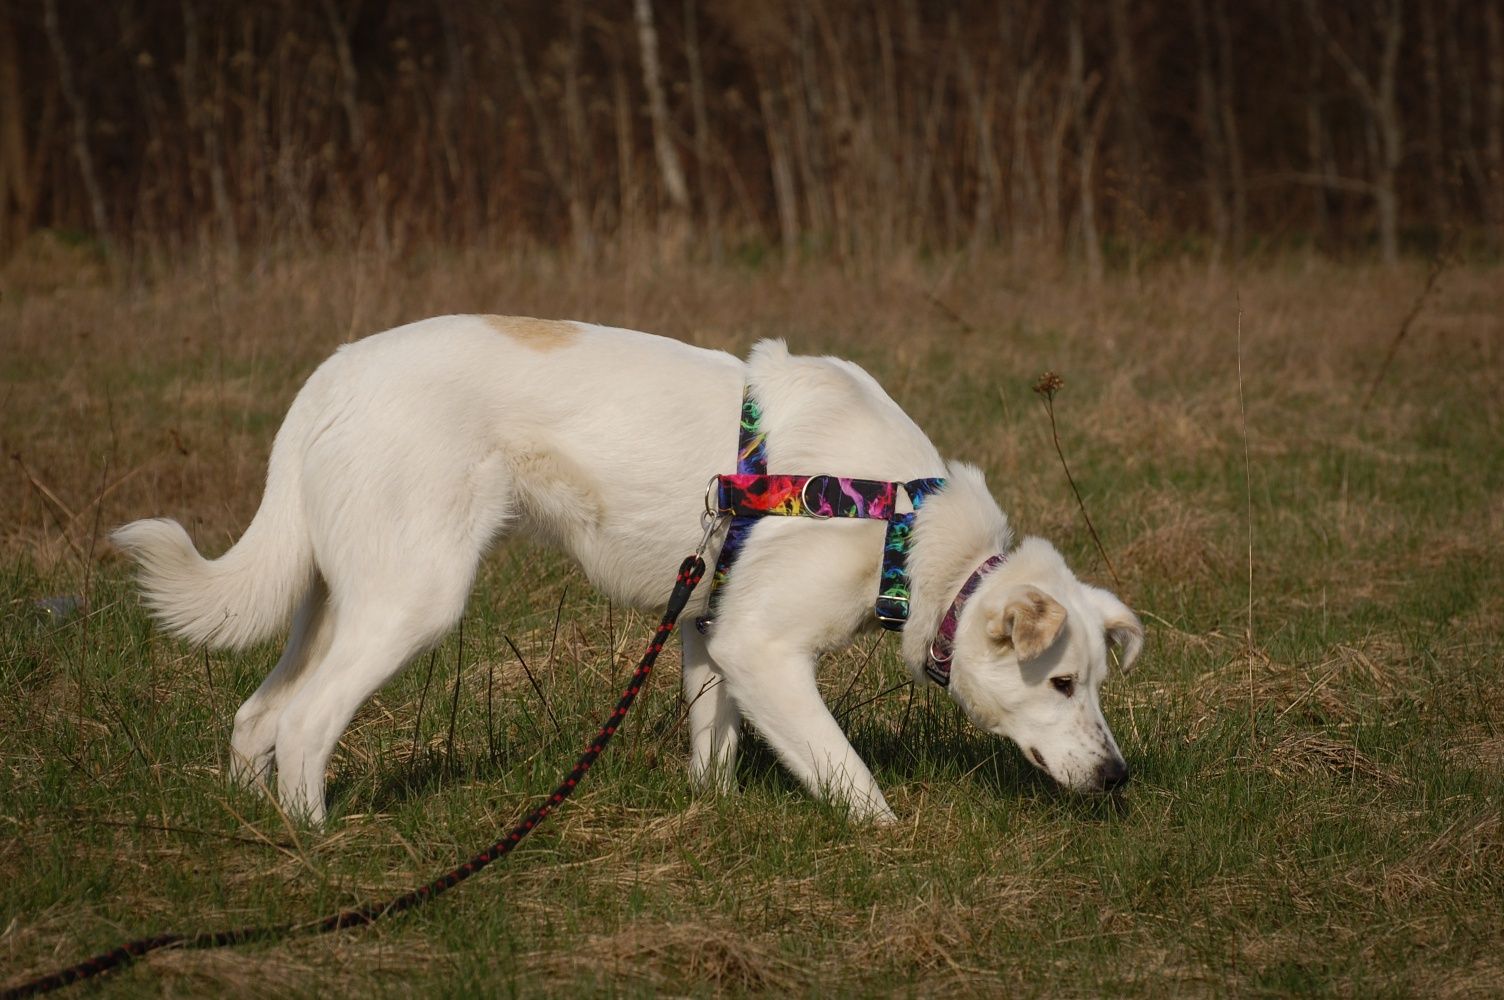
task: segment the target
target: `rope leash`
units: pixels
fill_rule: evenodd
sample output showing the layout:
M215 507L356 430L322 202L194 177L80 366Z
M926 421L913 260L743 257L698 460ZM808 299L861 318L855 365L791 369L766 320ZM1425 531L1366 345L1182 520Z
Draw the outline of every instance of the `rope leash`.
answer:
M648 676L705 569L702 555L717 522L709 518L699 550L682 562L664 615L635 672L610 715L560 785L504 837L451 870L429 882L383 903L371 904L335 913L314 923L257 926L195 934L165 934L134 940L58 971L28 981L0 992L0 1000L27 997L48 992L126 965L147 953L169 947L210 949L300 933L319 934L368 925L385 916L409 910L430 901L511 852L531 832L561 805L574 791L618 729Z

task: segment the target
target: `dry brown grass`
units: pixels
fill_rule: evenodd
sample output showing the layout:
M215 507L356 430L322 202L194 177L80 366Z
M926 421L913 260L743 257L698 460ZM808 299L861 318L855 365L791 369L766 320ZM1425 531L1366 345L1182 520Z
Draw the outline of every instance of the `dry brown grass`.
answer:
M1395 272L1288 259L1232 274L1173 264L1091 290L1063 275L984 258L943 268L898 258L877 271L625 267L594 273L546 259L459 253L424 260L268 258L245 272L180 271L125 290L57 259L0 273L5 368L0 385L0 550L23 583L4 608L7 667L26 670L0 705L0 797L26 805L0 811L0 883L30 886L44 870L67 905L32 907L0 935L0 952L35 970L126 928L115 902L129 899L132 924L240 923L248 912L308 915L405 888L490 840L575 751L648 627L642 616L608 608L560 564L507 549L484 567L463 640L444 645L425 699L426 657L361 711L335 758L341 822L317 836L222 788L221 756L235 702L275 652L205 657L145 632L102 532L130 516L178 515L208 552L226 547L256 509L270 439L300 381L337 343L402 321L451 310L570 317L636 326L739 352L763 335L866 363L948 454L978 461L1022 530L1056 538L1089 579L1104 580L1028 384L1047 367L1067 376L1057 402L1061 441L1088 507L1151 635L1143 667L1108 690L1114 728L1143 770L1121 815L1056 798L1007 750L964 730L940 700L900 690L890 642L866 663L866 645L828 660L821 685L852 714L904 824L876 833L845 831L795 791L751 742L746 795L728 802L687 796L671 654L602 771L504 871L404 925L217 956L172 953L150 963L168 992L295 992L442 983L451 962L478 981L676 993L877 992L970 996L1011 992L1200 994L1342 990L1341 971L1298 978L1312 951L1338 971L1353 953L1392 973L1409 932L1425 944L1400 992L1485 993L1501 971L1466 942L1497 940L1478 903L1503 861L1498 824L1477 808L1501 769L1497 628L1504 600L1489 584L1504 533L1504 487L1475 482L1462 459L1501 438L1504 288L1495 266L1448 271L1366 418L1356 412L1374 359L1425 274L1420 264ZM1253 677L1244 648L1245 514L1233 327L1241 297L1256 558ZM38 623L29 605L39 595L82 592L92 572L96 638ZM109 898L73 897L75 868L108 886ZM558 732L502 633L517 644L557 717ZM476 946L470 920L510 943L502 956ZM459 658L459 723L451 748L448 705ZM893 749L898 733L921 731L938 746ZM487 745L486 694L495 699L497 748ZM1084 972L1067 958L1084 947L1098 964Z
M598 977L601 984L629 982L653 987L655 992L687 979L714 993L781 992L812 987L808 973L780 956L772 941L752 939L735 926L694 922L670 923L642 919L613 934L587 935L578 947L566 953L548 950L524 957L529 971L540 978L565 975L578 981Z
M836 349L872 361L948 451L989 462L1043 528L1069 527L1073 515L1056 501L1055 470L1036 461L1044 432L1031 400L1016 382L1049 365L1074 376L1062 400L1067 450L1088 431L1094 448L1113 448L1131 470L1166 452L1186 460L1230 451L1238 444L1236 401L1210 373L1231 370L1232 278L1202 269L1170 267L1093 292L1069 280L1041 278L1005 263L953 269L938 280L901 259L880 276L817 267L784 278L773 296L759 274L694 267L660 272L644 264L605 276L551 261L466 254L438 255L424 265L375 258L268 260L253 274L195 271L166 274L124 293L89 269L17 258L0 277L8 353L29 375L7 381L3 442L77 517L56 511L13 461L0 502L1 545L57 565L70 547L84 548L96 517L105 526L139 510L189 511L211 540L229 540L253 512L271 431L304 375L338 343L400 322L442 312L479 311L580 318L648 329L738 351L758 336L786 336L799 349ZM1251 446L1258 460L1312 436L1351 435L1363 357L1383 339L1412 282L1381 281L1313 261L1302 270L1251 271L1236 280L1248 317ZM1409 364L1465 348L1486 353L1498 338L1498 319L1478 306L1497 302L1490 271L1450 271L1404 351ZM938 353L995 374L1012 445L1002 451L946 417L947 366L924 362ZM1310 399L1328 416L1295 424L1271 411L1290 399ZM1422 413L1418 402L1383 407L1367 418L1369 429ZM960 332L930 302L931 293L963 310L975 332ZM1483 387L1494 373L1471 364L1458 377ZM1372 442L1386 460L1405 460L1403 451ZM91 501L121 475L98 514ZM1016 322L1035 332L1016 338Z

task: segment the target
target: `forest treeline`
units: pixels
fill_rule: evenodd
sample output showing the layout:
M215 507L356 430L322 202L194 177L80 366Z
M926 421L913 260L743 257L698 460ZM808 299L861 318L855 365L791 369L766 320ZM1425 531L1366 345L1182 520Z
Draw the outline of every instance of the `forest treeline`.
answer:
M373 240L386 247L535 240L591 256L647 242L711 254L775 251L874 259L896 251L998 246L1022 252L1070 255L1095 274L1129 255L1188 250L1233 257L1260 247L1304 244L1391 259L1456 240L1499 251L1504 230L1504 0L1135 0L980 2L901 0L651 0L407 3L384 0L0 0L0 255L42 227L86 236L113 253Z

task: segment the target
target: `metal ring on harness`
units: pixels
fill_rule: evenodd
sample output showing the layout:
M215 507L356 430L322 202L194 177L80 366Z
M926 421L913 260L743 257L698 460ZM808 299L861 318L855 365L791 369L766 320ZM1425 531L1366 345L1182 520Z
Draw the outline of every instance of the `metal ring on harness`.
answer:
M732 510L720 507L719 502L719 488L721 477L719 474L710 477L706 487L704 499L705 514L713 518L717 518L731 514Z
M828 481L830 477L824 474L808 477L801 488L800 497L804 515L817 520L831 519L834 515L820 512L811 504L807 495L810 484L817 480Z

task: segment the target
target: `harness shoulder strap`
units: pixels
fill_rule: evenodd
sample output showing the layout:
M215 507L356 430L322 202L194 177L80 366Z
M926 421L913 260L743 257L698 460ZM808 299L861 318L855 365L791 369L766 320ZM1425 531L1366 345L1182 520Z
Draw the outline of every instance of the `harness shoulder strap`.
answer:
M744 476L767 476L766 433L761 426L761 408L748 385L744 389L739 422L739 434L737 454L737 474ZM696 628L703 634L707 633L715 618L722 588L747 539L756 520L755 516L738 515L732 517L719 553L711 580L707 612L696 621Z

